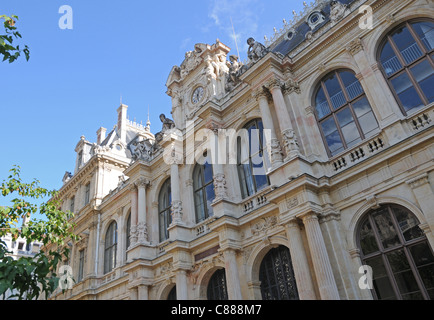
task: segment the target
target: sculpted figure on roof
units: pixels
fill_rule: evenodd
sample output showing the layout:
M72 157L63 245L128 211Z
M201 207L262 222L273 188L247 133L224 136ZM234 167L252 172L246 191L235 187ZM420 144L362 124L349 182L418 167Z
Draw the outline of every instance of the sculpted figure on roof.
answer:
M256 63L258 61L268 53L269 51L264 45L256 41L252 37L247 40L247 44L249 45L248 52L247 54L249 59L252 64Z

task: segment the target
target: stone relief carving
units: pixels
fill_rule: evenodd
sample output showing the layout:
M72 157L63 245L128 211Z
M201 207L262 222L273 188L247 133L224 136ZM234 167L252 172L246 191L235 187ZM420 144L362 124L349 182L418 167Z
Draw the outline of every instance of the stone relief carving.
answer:
M130 143L128 147L131 153L133 161L143 160L146 161L150 161L152 157L153 147L153 142L148 139L142 139L144 138L139 136Z
M347 4L343 4L339 1L331 1L330 6L330 19L332 23L333 24L335 24L339 21L345 16L351 12L348 8Z
M292 152L297 152L299 151L299 147L296 135L295 134L294 130L289 129L282 132L282 136L284 141L284 144L287 155L288 155Z
M278 223L278 217L276 216L272 216L270 217L266 217L261 219L261 221L251 226L251 230L253 235L256 236L262 233L266 233L268 229L274 228Z
M200 56L204 50L203 46L207 46L206 45L200 44L196 44L195 47L194 51L190 51L186 52L184 61L181 65L180 69L180 73L181 79L185 78L188 74L200 64L203 60Z
M214 178L214 186L216 199L223 199L227 198L227 193L226 180L225 175L221 173L217 173L213 178Z

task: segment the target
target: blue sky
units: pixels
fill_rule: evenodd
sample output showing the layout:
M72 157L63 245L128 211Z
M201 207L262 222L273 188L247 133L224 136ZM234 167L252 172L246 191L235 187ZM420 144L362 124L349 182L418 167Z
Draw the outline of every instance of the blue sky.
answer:
M246 60L247 38L251 36L263 43L264 35L273 36L273 27L282 28L282 19L291 20L293 10L301 11L303 1L275 0L212 0L158 1L118 0L112 1L90 0L16 0L10 1L0 0L0 14L16 15L20 18L17 25L23 37L18 43L29 45L31 58L27 63L23 57L14 63L0 62L0 123L2 136L0 142L0 181L8 177L8 170L14 165L21 165L22 177L29 181L37 178L47 189L60 189L65 171L73 171L75 160L74 148L83 134L91 142L96 142L96 132L101 125L111 131L117 120L116 110L120 103L120 95L129 108L129 119L145 123L149 106L152 133L160 132L161 124L158 117L162 112L170 116L171 100L166 94L165 84L171 68L182 63L186 51L194 50L194 43L214 44L217 38L232 49L231 54L237 54L231 23L232 19L237 36L241 59ZM63 5L69 5L73 11L73 30L63 30L59 28L59 8Z

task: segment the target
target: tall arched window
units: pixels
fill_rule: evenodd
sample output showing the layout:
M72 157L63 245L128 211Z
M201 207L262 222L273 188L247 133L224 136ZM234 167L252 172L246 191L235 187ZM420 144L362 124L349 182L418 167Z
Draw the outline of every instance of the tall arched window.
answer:
M434 299L434 255L425 235L419 227L420 223L413 214L403 207L395 205L385 205L368 213L361 222L358 228L358 240L361 253L362 263L372 268L373 283L374 287L372 293L375 299L384 300L413 300Z
M210 300L228 300L227 286L226 282L225 269L219 269L214 273L209 282L207 290L207 299Z
M387 80L400 105L405 115L409 110L426 105L434 101L434 55L433 51L434 47L434 24L432 20L416 21L406 22L399 26L387 35L380 49L378 59Z
M169 178L163 185L160 191L159 198L158 206L159 212L159 226L160 242L167 240L169 238L169 234L168 229L172 221L171 210L172 199L171 198L171 181Z
M107 273L113 270L116 266L117 244L117 223L113 221L108 228L105 238L104 257L104 273Z
M255 119L247 124L244 128L247 132L245 139L249 141L243 141L242 137L238 137L237 146L237 166L241 189L243 198L245 198L253 195L262 189L269 185L269 180L266 174L266 164L267 162L263 135L264 130L262 120L260 119Z
M196 218L196 222L198 223L204 220L213 215L213 209L211 205L213 200L215 199L215 194L213 180L213 171L211 162L209 157L206 152L204 155L204 165L198 164L196 165L193 172L193 179L194 197Z
M283 246L279 246L278 248L271 249L264 258L261 264L260 271L261 291L263 300L299 300L298 292L291 260L289 249Z
M346 70L338 70L329 74L323 78L316 92L315 99L315 103L316 115L323 138L328 148L329 156L334 156L348 148L350 148L365 139L370 137L376 133L379 127L368 100L360 83L355 76L353 72Z

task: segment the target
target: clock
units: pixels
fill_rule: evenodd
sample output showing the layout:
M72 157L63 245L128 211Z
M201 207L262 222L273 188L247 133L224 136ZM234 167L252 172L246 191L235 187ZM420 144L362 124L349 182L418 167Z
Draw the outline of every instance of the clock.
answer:
M204 88L200 86L201 87L197 87L194 91L191 99L193 104L196 104L201 101L204 95Z

